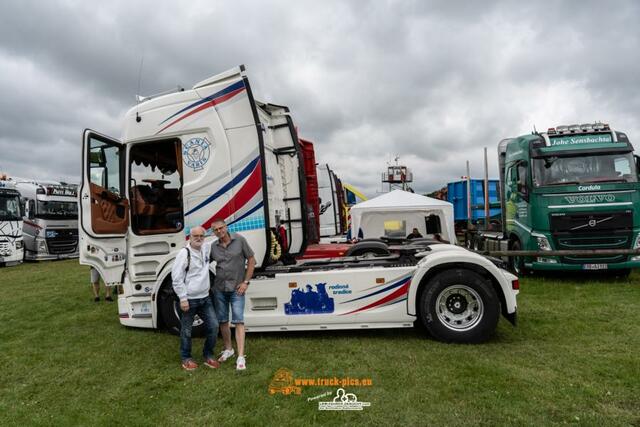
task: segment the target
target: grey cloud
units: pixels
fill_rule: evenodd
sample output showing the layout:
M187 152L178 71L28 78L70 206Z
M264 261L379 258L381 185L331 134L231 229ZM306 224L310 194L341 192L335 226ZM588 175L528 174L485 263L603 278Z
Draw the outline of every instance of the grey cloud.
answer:
M463 4L445 1L313 1L145 2L7 1L0 4L0 111L0 168L21 169L46 178L77 176L81 129L91 127L117 137L123 113L133 104L135 93L152 94L180 85L187 86L240 63L246 64L255 95L260 99L289 106L302 135L316 142L317 157L330 165L344 180L374 193L380 190L380 173L396 154L414 170L414 188L421 192L435 190L464 173L464 160L471 159L473 176L482 176L482 147L488 147L493 172L496 143L501 139L569 121L608 120L635 139L640 133L636 112L639 106L639 4L632 1L617 1L614 7L604 2L470 2ZM19 153L10 148L17 143L25 150ZM144 57L139 88L138 74Z

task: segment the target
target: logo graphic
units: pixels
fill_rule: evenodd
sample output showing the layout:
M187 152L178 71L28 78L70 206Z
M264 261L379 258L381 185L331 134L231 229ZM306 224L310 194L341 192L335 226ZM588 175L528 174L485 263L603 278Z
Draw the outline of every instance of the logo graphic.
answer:
M336 390L336 395L332 401L322 401L318 402L318 410L357 410L362 411L364 407L368 407L372 404L369 402L359 402L356 395L353 393L346 393L342 387Z
M205 138L192 138L184 144L182 152L184 161L184 163L195 171L201 170L208 160L210 155L210 142Z
M583 144L604 143L611 143L612 141L611 135L607 134L601 135L587 135L565 136L561 136L550 139L550 146L565 145Z
M333 313L334 309L334 302L333 298L330 298L326 290L326 283L319 283L315 285L317 290L318 291L314 291L312 286L308 284L306 286L306 292L300 289L293 289L290 302L285 303L285 315L315 314L328 313Z
M578 186L578 190L581 191L596 191L601 189L601 186L599 185L590 185L586 186Z
M587 223L571 228L572 231L580 229L587 227L592 227L592 228L599 224L603 222L608 221L614 218L615 217L611 216L609 217L604 218L597 220L599 219L589 219Z
M281 368L276 372L269 385L269 394L273 395L277 393L281 393L284 395L294 394L301 395L301 387L294 385L293 376L292 371L284 368Z
M576 203L580 204L591 203L614 202L616 197L612 194L595 194L593 195L566 196L565 199L568 203Z

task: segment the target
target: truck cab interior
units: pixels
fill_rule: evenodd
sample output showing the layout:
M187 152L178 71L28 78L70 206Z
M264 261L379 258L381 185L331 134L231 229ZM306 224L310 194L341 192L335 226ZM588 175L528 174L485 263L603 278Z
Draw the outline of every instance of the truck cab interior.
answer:
M182 158L180 140L174 139L169 141L135 144L130 151L130 180L129 197L131 205L132 227L134 233L142 235L170 233L180 231L183 227L182 178Z

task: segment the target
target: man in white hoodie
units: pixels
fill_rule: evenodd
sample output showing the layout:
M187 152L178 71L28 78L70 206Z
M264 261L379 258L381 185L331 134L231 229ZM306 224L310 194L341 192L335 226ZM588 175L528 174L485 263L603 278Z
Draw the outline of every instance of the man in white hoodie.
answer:
M173 288L180 301L181 317L180 352L182 363L182 368L186 370L194 370L199 366L192 358L191 353L192 341L191 337L194 317L196 314L204 321L206 337L203 350L204 365L210 368L218 368L221 364L213 357L218 327L218 323L209 293L210 287L209 266L211 243L204 243L205 231L203 227L195 227L190 230L190 239L186 247L179 251L172 268L172 276Z

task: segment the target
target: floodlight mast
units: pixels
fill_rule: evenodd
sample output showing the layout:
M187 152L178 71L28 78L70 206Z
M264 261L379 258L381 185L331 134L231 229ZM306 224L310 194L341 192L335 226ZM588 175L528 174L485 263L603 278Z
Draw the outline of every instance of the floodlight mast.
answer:
M400 158L397 154L394 158L395 164L390 166L388 163L387 171L382 173L381 179L383 184L388 183L388 191L392 191L394 189L400 189L404 191L412 191L409 184L413 181L413 175L411 170L407 166L398 164Z

